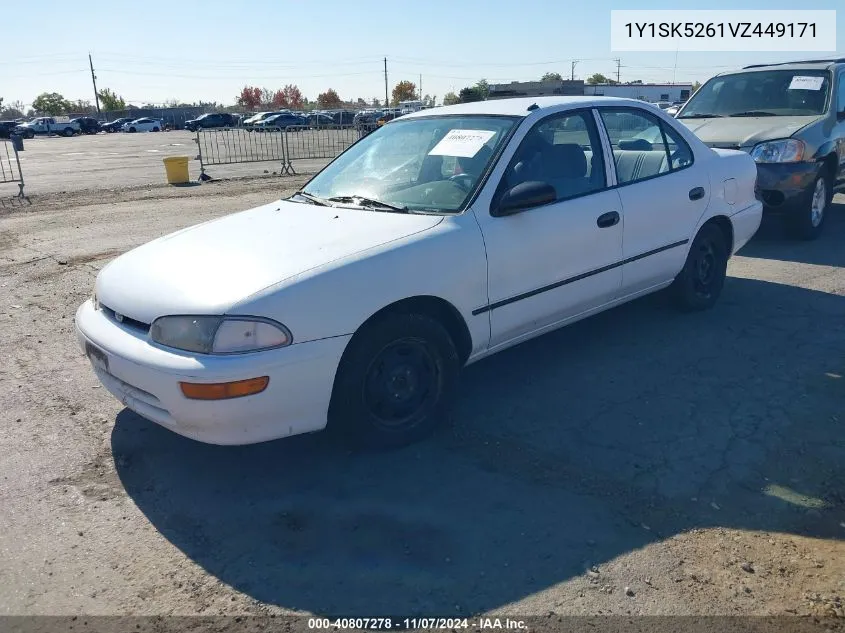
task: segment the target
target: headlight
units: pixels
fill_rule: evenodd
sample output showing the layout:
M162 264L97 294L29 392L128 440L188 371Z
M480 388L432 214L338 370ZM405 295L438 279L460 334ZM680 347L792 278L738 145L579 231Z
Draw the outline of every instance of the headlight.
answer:
M795 139L786 139L761 143L755 146L751 152L751 156L757 163L784 163L799 162L804 159L805 145L802 141Z
M156 319L151 326L150 334L153 341L166 346L188 351L209 354L227 354L257 351L289 345L292 341L292 336L285 326L274 321L258 317L182 316L167 316Z

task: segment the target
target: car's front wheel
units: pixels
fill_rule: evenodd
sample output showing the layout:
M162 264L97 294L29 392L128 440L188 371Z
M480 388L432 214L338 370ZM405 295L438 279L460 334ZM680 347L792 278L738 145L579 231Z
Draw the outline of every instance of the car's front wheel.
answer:
M823 170L816 179L812 189L809 193L808 200L804 209L798 211L790 218L792 232L795 237L806 240L816 239L821 234L828 205L832 199L831 186L828 174Z
M684 266L669 289L678 307L687 311L698 311L711 308L719 298L724 284L729 254L727 240L722 230L715 224L705 224L700 230L693 241Z
M442 418L447 405L455 391L460 364L453 340L445 328L435 319L424 314L404 313L390 313L366 325L353 336L338 367L329 412L329 428L349 442L360 447L382 448L402 446L421 439L431 433Z
M74 135L74 131L72 128L68 127L63 130L63 132L66 137L70 137Z

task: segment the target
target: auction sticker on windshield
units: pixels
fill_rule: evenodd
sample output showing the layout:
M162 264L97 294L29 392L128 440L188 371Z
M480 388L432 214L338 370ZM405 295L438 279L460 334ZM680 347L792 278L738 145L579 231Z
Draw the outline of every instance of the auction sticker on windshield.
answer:
M812 90L817 91L821 89L824 81L824 76L794 76L791 81L790 85L788 87L789 90Z
M469 158L474 157L484 145L488 141L497 133L495 131L483 130L454 129L449 131L429 153L429 155L440 156L449 156Z

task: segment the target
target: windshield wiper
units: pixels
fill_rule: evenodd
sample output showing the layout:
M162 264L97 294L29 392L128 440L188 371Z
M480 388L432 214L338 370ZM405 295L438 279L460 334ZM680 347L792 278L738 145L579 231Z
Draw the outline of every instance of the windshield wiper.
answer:
M299 191L292 195L302 197L310 203L320 206L331 206L328 201L324 199L302 191Z
M746 117L769 116L776 116L776 114L768 111L751 110L732 114L728 115L731 117Z
M336 196L326 199L331 202L352 203L376 209L384 209L394 211L407 212L408 208L405 206L398 206L378 200L357 195L349 195L345 196Z
M676 118L685 119L690 118L688 119L705 118L720 118L724 116L719 114L709 113L698 113L694 114L684 115Z

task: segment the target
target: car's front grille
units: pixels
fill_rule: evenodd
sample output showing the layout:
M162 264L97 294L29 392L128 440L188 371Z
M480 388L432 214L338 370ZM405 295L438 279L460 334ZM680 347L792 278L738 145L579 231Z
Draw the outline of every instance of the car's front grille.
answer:
M150 330L150 324L137 320L131 318L121 314L111 308L100 303L100 308L109 319L124 326L146 333Z

